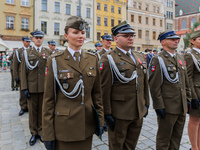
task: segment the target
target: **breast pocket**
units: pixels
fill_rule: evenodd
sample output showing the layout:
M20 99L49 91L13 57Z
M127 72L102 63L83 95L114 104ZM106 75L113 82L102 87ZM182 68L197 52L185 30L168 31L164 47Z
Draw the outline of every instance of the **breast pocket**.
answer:
M28 56L28 60L30 64L31 65L35 65L38 59L38 57L34 55L30 55Z

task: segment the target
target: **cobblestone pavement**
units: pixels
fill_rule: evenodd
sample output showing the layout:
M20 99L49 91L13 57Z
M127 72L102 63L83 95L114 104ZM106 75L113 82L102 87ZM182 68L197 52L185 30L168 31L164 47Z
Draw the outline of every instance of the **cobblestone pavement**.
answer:
M28 113L26 113L22 116L18 117L18 113L20 109L18 102L19 92L17 91L11 91L10 82L11 77L9 72L0 72L0 115L1 113L0 120L0 149L3 150L46 150L43 144L38 139L34 146L29 146L29 140L31 135L30 134L28 124ZM136 150L155 150L155 144L157 128L157 123L155 113L150 105L149 114L144 120L142 129L137 146ZM103 141L101 141L95 136L93 137L93 141L92 150L108 150L108 136L107 132L103 134ZM189 140L188 133L187 135L188 115L187 117L183 136L182 138L180 150L188 150L191 146Z

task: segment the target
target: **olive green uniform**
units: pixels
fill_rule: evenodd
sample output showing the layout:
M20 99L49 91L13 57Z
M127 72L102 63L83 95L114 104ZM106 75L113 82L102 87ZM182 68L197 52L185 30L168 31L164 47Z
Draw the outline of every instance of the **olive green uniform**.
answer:
M13 61L14 53L16 52L14 52L10 55L12 56L9 56L8 60L11 61L10 67L11 77L11 87L12 89L17 88L18 88L18 86L15 82L13 70L14 66L13 68Z
M165 109L166 114L164 119L157 115L158 123L158 129L156 141L156 150L178 150L179 148L182 135L185 122L186 113L188 112L187 105L187 98L190 102L191 98L191 93L189 87L188 77L187 74L187 70L183 56L176 54L176 61L171 57L169 53L164 50L160 53L158 55L153 57L149 67L149 82L150 90L153 102L154 109ZM161 72L160 64L158 58L158 56L162 58L167 69L167 72L173 80L176 76L176 72L178 72L178 77L179 81L177 83L173 83L169 82L165 76Z

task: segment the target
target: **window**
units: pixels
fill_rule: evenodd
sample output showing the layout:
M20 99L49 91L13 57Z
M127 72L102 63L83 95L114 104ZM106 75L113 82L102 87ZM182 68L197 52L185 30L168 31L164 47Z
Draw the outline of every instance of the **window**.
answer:
M154 5L153 8L153 12L155 12L156 7Z
M170 1L168 0L167 1L167 7L169 7L169 5Z
M153 31L153 40L156 40L156 31Z
M133 8L136 8L136 2L133 2Z
M80 16L79 10L79 6L77 6L77 16Z
M25 18L22 18L21 23L21 29L29 29L29 19Z
M153 23L154 27L156 23L156 19L154 18L153 18Z
M122 23L121 22L121 20L118 20L118 24Z
M160 8L158 6L157 8L157 13L161 12L160 11Z
M47 34L47 22L43 21L41 21L41 31L42 31L45 33L43 34Z
M186 20L184 18L182 21L182 29L186 29Z
M140 51L140 47L137 47L137 51Z
M108 9L107 4L104 4L104 11L108 11Z
M160 27L162 27L162 23L163 24L161 19L160 22Z
M146 24L148 24L148 17L146 17Z
M171 19L173 19L173 12L171 12Z
M191 27L193 27L193 26L196 21L195 17L194 16L191 20Z
M13 4L14 4L14 0L6 0L6 3Z
M135 51L135 47L131 47L133 48L131 49Z
M146 30L145 35L145 39L148 40L149 40L149 32L150 31Z
M171 6L173 9L173 1L171 1Z
M142 3L138 3L138 8L141 9L142 5Z
M101 10L101 4L99 3L97 3L97 10Z
M29 0L22 0L22 6L29 6Z
M134 15L131 15L131 22L134 22Z
M173 24L171 24L167 23L167 30L170 29L168 30L173 30Z
M90 8L87 8L86 11L86 17L89 18L90 18Z
M104 26L108 26L108 19L106 18L104 18Z
M114 7L115 6L111 5L111 12L114 13Z
M141 16L138 16L138 23L142 23L142 21Z
M59 23L54 23L54 35L59 35L59 31L60 25Z
M142 30L138 30L138 38L142 38Z
M100 41L101 33L99 32L97 32L97 40Z
M71 14L71 5L70 4L66 4L66 14L69 15Z
M118 14L121 14L121 7L118 7Z
M111 27L114 27L114 19L111 19Z
M149 5L147 3L146 5L146 11L150 10L149 9Z
M86 38L90 38L90 28L89 26L86 30Z
M60 13L60 3L59 2L55 2L55 13Z
M14 17L6 16L6 29L14 29Z
M166 13L166 18L168 18L168 10Z
M97 25L101 25L101 18L99 17L97 17Z
M42 5L41 8L42 11L47 11L47 0L42 0L41 5Z

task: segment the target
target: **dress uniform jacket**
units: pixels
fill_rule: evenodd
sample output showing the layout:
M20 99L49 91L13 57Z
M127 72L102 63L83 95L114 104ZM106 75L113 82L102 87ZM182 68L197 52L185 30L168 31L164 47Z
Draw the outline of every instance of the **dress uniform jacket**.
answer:
M127 120L142 119L146 112L146 106L150 105L149 104L148 81L146 69L147 69L146 63L145 59L142 54L139 53L134 51L131 51L136 61L136 65L131 58L126 55L121 51L117 48L115 50L111 51L109 51L103 55L100 62L100 66L102 83L102 93L104 109L104 113L107 114L112 114L114 118L118 119ZM112 56L117 67L122 75L128 78L130 78L134 70L137 70L138 80L136 86L136 79L133 80L127 83L122 83L117 79L115 75L114 76L114 81L112 85L112 76L107 56L108 54Z
M187 71L188 76L191 90L192 99L199 99L200 101L200 73L197 69L193 61L191 54L187 53L184 56L186 61ZM200 117L200 106L197 110L193 109L192 108L190 114L195 116ZM200 64L200 53L193 49L192 50L191 52L198 61Z
M14 52L10 55L12 56L9 56L8 60L11 61L10 67L11 77L11 86L12 88L16 88L18 86L16 85L15 84L14 75L13 70L14 66L13 68L13 61L14 53L16 52Z
M55 139L59 141L68 142L85 140L86 138L90 137L95 133L96 123L94 119L93 107L95 107L99 115L100 125L103 126L104 122L103 115L103 111L101 95L100 79L99 68L97 58L94 54L86 53L82 50L81 54L80 63L80 68L73 58L67 49L62 53L56 53L50 57L47 63L47 69L45 80L45 86L43 106L43 141L51 141ZM82 100L81 93L75 98L69 98L64 95L55 81L52 66L52 59L54 56L57 63L57 70L58 78L63 88L67 92L71 92L74 88L79 79L82 78L85 89L84 90L84 105L81 105ZM57 85L55 90L53 85Z
M31 70L27 69L26 64L24 57L22 58L21 65L21 90L28 89L30 93L40 93L44 92L44 85L45 69L46 63L49 56L51 55L52 51L46 48L42 47L40 55L33 46L32 48L27 49L28 60L30 64L30 65L34 66L36 63L38 59L39 61L38 65L35 69Z
M20 63L18 60L16 55L16 51L13 59L13 70L14 78L19 78L20 80L21 68L21 62ZM22 60L22 57L24 49L23 47L17 50L19 55L17 56L19 56L19 60L21 61Z
M169 53L167 53L164 49L164 51L158 54L158 56L154 56L149 67L149 81L151 94L153 102L153 105L154 109L165 109L166 113L175 114L186 114L187 112L187 98L190 102L191 98L191 92L189 86L189 82L187 74L187 70L183 56L176 54L177 56L176 61L171 57ZM175 83L174 84L168 81L164 75L163 76L163 82L162 84L161 76L161 72L158 57L159 56L162 58L164 62L170 77L173 79L176 75L177 70L178 71L179 77L179 82Z

